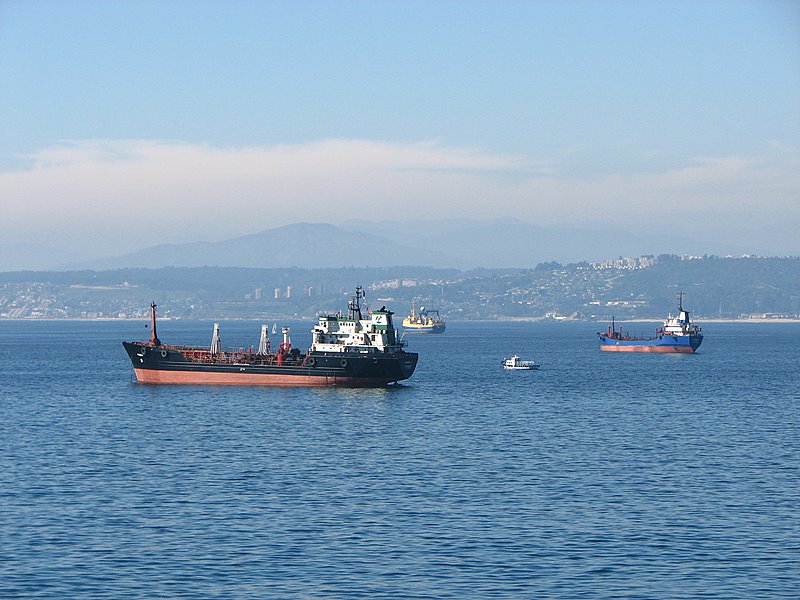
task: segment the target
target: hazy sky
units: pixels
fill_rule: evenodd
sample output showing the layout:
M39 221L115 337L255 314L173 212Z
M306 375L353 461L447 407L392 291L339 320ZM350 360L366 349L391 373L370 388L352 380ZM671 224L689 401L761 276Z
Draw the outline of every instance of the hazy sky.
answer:
M781 254L800 254L800 2L778 0L662 2L610 1L328 1L324 2L0 0L0 269L38 268L63 261L124 253L156 243L222 239L300 221L339 223L354 218L385 220L512 217L535 224L625 227L633 231L671 232Z

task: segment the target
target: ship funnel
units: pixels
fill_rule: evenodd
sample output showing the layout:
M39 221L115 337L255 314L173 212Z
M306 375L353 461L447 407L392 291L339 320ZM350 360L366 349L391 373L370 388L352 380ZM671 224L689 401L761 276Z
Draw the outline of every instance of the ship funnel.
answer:
M269 350L268 326L267 324L262 324L261 330L261 334L257 354L264 355L268 354Z
M290 328L288 327L282 327L283 340L283 344L287 346L291 344L291 341L289 335Z
M210 349L211 354L217 354L221 351L220 328L219 323L214 323L214 327Z

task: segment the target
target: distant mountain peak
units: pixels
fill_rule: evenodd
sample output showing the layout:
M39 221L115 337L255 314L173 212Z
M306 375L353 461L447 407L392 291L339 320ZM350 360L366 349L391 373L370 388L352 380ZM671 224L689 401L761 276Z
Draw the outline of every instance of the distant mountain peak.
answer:
M663 235L642 237L622 230L542 227L511 218L476 220L459 218L447 220L383 221L349 220L338 226L330 223L294 223L216 242L199 241L185 244L164 243L125 255L63 266L69 269L112 269L132 267L195 267L204 266L281 268L292 267L311 268L412 266L467 269L476 268L532 268L541 263L553 261L563 263L602 260L619 256L638 256L652 254L740 254L747 251L739 248L722 248L699 241Z

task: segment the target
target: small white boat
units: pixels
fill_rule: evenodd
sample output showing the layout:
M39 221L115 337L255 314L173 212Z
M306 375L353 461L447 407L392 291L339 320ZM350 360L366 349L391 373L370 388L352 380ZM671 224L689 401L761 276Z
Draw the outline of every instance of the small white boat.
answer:
M530 370L539 369L540 365L533 361L521 360L519 356L515 355L510 358L504 358L501 364L506 370Z

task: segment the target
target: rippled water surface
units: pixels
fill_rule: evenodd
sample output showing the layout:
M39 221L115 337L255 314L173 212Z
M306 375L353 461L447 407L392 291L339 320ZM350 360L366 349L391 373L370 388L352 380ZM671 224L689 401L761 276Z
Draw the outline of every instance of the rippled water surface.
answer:
M591 323L449 324L445 335L408 337L411 349L421 353L418 371L405 385L373 390L142 386L133 383L121 340L148 338L142 322L0 322L0 596L71 598L267 598L522 598L797 598L800 591L800 324L707 324L705 341L696 355L609 354L598 351ZM158 331L164 343L209 342L210 323L163 322ZM255 322L222 323L225 345L256 345L261 328ZM540 371L505 372L498 363L512 352L544 364ZM311 323L293 324L295 345L305 348Z

